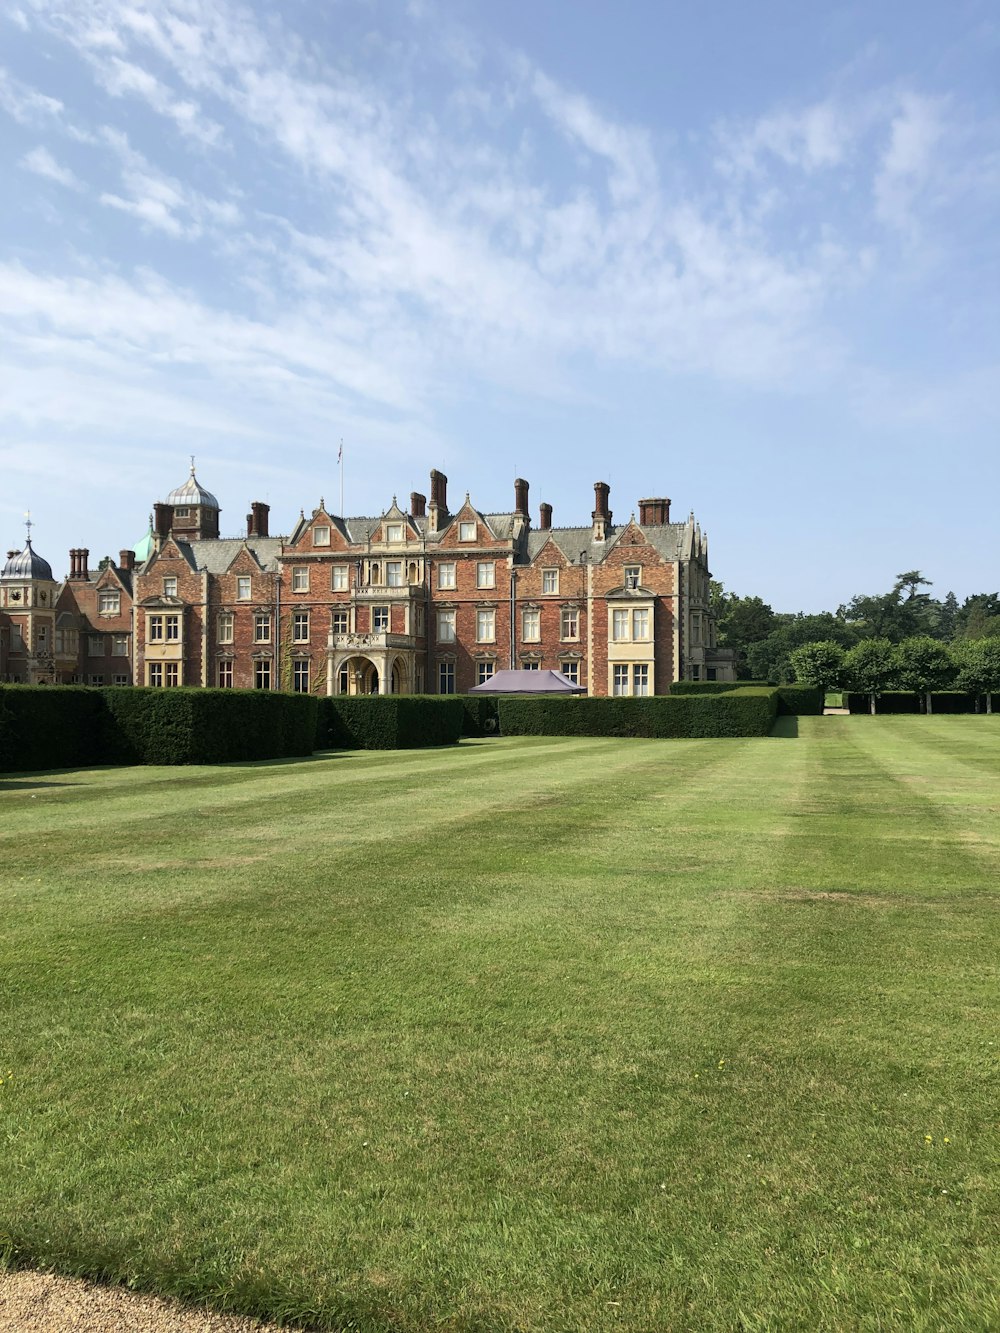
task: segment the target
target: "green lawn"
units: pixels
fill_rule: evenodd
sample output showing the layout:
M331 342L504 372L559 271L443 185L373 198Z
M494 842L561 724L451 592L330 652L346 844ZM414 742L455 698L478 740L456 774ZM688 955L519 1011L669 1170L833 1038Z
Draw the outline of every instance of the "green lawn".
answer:
M220 768L95 770L0 779L0 1077L0 1249L12 1259L338 1330L477 1330L982 1330L999 1328L997 923L1000 876L1000 717L840 717L786 719L784 737L719 741L489 740L442 751L330 754L309 761Z

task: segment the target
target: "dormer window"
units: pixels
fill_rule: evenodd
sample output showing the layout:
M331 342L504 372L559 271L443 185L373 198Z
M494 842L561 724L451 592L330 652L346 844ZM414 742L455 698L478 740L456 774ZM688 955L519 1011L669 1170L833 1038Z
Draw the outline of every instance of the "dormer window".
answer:
M313 528L313 545L319 547L325 547L330 545L330 527L326 525L318 525Z
M626 565L624 571L624 587L629 590L634 590L640 588L642 569L640 565Z
M111 590L99 592L99 613L102 615L116 615L120 613L120 595L117 591Z
M476 530L477 524L473 521L463 521L459 523L459 542L476 542Z
M403 540L403 524L388 524L385 531L386 533L385 540L389 543L401 543Z
M163 595L169 597L176 597L178 594L178 581L176 576L166 576L163 580Z
M190 515L190 507L175 507L173 513L175 518L188 518Z

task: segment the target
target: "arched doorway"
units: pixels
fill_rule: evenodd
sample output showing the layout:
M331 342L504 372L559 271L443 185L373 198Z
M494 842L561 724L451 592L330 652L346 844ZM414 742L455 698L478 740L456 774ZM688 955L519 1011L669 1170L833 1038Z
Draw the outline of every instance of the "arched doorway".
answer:
M392 664L390 679L390 692L394 694L404 694L408 692L406 666L403 658L397 657Z
M379 690L379 673L374 664L367 658L360 656L354 656L342 663L338 675L338 692L352 695L377 694Z

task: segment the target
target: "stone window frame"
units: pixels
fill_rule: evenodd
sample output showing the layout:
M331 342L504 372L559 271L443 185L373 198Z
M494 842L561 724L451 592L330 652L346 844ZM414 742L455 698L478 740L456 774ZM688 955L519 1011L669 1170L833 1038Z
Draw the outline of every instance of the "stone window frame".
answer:
M552 567L544 567L541 572L542 576L542 595L559 595L560 570L558 566ZM546 587L546 581L553 583L554 586Z
M114 589L103 589L98 592L98 613L102 616L110 616L119 615L121 610L121 596L119 591Z
M292 571L291 591L295 593L309 592L309 578L310 572L308 564L303 566L293 566Z
M325 524L320 524L313 527L312 532L312 543L314 547L329 547L331 543L331 529L329 525Z

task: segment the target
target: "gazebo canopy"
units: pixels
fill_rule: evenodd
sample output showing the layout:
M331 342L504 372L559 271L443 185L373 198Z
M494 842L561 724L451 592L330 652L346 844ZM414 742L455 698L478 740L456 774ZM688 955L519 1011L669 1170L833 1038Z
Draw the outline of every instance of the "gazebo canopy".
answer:
M470 689L469 693L520 694L586 694L586 688L575 684L560 672L552 670L502 670L497 672L487 681Z

